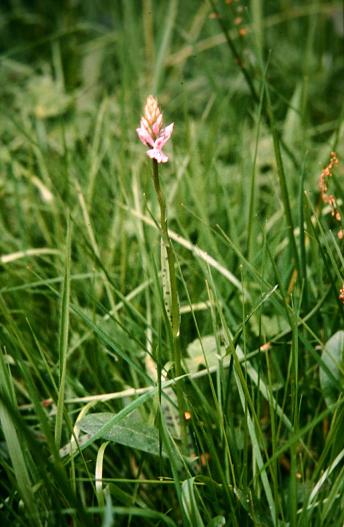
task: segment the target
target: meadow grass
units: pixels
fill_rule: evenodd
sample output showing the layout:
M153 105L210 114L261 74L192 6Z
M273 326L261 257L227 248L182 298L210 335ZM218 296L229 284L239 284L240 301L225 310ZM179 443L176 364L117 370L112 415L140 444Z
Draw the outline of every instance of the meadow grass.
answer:
M344 522L344 375L343 286L343 149L344 36L342 2L182 0L8 1L1 6L0 230L1 257L0 449L1 525L22 526L240 526L342 526ZM166 271L160 259L161 230L159 205L154 189L151 163L135 133L148 94L157 95L166 123L175 122L173 137L165 148L171 160L159 168L160 185L166 200L168 229L163 238L171 240L180 312L180 335L175 335L166 310ZM339 162L324 179L328 188L319 189L320 175L335 150Z

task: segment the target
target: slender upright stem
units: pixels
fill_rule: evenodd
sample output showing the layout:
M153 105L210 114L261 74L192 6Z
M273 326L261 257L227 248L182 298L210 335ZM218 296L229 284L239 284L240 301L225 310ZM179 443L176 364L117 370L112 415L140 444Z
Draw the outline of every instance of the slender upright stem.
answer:
M175 268L175 258L170 238L168 232L166 205L165 199L161 190L159 178L158 165L157 161L153 159L153 178L155 190L157 195L160 208L160 222L162 239L166 250L168 263L171 294L171 318L172 334L174 339L179 337L180 323L179 303L178 298L177 286ZM181 371L181 366L177 364L178 361L180 363L180 356L179 359L176 363L177 375L180 375Z
M158 165L157 161L153 159L153 181L159 204L160 210L160 221L162 241L165 248L167 257L168 271L171 300L170 304L171 308L171 316L170 320L173 344L173 355L175 376L179 377L182 373L181 357L179 337L180 331L180 318L178 294L175 267L175 257L168 231L166 202L160 185ZM183 392L181 385L177 383L176 388L176 392L179 410L181 425L181 434L183 443L186 447L186 431L183 414L185 406Z

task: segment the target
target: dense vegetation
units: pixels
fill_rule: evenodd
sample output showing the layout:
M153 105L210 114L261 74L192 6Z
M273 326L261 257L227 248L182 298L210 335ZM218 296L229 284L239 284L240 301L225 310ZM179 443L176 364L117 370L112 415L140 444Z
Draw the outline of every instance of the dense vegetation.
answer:
M155 0L8 0L1 3L0 234L0 423L0 525L149 526L342 526L344 522L344 422L343 239L344 37L342 3L333 1ZM175 122L174 133L165 148L170 162L159 165L160 184L167 203L168 241L161 226L159 205L152 176L152 164L136 134L147 95L157 95L166 124ZM160 237L171 245L180 309L180 336L171 327L166 300L170 281Z

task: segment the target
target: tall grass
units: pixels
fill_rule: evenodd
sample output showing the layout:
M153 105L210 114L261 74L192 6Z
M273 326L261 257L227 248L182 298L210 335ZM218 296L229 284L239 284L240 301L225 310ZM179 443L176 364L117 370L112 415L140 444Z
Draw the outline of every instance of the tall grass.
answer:
M340 161L327 183L343 215L343 51L342 6L340 2L187 1L109 0L61 3L10 1L1 6L1 53L0 236L1 256L0 308L1 320L0 389L1 521L3 525L202 526L342 526L344 521L344 409L343 404L344 362L343 305L338 296L344 280L342 222L320 198L319 177L334 149ZM160 252L159 204L154 191L151 166L135 133L147 94L157 94L167 122L175 121L169 162L160 169L159 179L167 202L169 237L173 246L181 318L180 337L181 364L177 366L169 319L165 309Z

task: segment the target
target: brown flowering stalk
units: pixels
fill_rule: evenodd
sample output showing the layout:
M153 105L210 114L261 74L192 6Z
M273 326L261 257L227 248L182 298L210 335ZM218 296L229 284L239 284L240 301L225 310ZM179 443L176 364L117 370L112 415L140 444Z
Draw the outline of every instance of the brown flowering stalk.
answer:
M339 291L339 299L344 305L344 282L342 286L342 287Z
M328 194L328 178L332 177L334 168L339 162L337 156L335 152L331 152L330 156L330 160L328 164L322 171L320 175L319 185L322 202L330 206L332 215L339 223L341 220L341 215L338 209L335 197L333 194Z
M320 175L319 185L322 202L330 206L331 214L337 222L341 222L341 215L338 209L337 203L334 194L328 194L328 178L332 177L334 168L339 162L337 156L335 152L331 152L330 156L330 160L328 164L322 171ZM339 299L344 305L344 282L342 287L339 291ZM340 228L337 234L338 237L341 241L344 237L344 232L342 228Z

